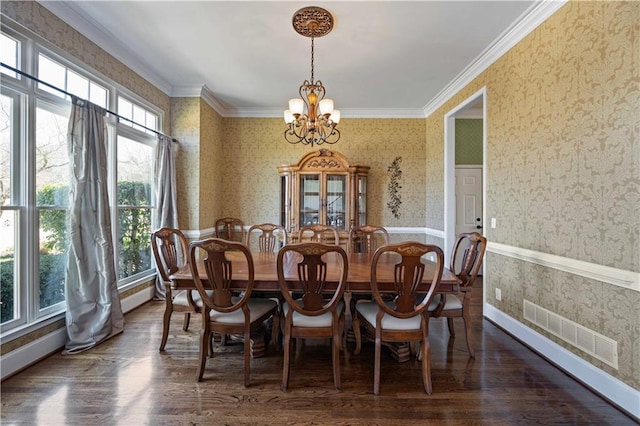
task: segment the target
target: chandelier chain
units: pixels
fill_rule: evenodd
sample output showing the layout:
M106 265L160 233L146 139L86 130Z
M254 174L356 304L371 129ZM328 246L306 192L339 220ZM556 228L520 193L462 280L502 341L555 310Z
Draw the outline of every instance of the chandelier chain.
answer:
M311 37L311 84L314 84L314 37Z

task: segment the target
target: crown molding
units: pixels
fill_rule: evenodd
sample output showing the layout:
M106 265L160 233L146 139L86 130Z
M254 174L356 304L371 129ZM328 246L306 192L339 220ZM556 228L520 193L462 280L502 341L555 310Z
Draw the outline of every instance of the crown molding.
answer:
M173 97L200 97L218 113L223 117L262 117L277 118L281 117L283 108L242 108L228 107L221 101L205 85L181 86L172 87L170 83L161 77L146 64L139 60L139 56L122 44L115 42L118 38L87 15L71 1L39 1L40 4L80 33L99 46L167 95ZM565 4L569 0L542 0L536 2L526 11L471 63L428 103L423 108L395 109L341 109L343 118L426 118L486 69L505 53Z
M535 3L528 9L490 45L423 108L423 116L428 117L447 101L468 84L520 41L540 25L569 0L543 0Z

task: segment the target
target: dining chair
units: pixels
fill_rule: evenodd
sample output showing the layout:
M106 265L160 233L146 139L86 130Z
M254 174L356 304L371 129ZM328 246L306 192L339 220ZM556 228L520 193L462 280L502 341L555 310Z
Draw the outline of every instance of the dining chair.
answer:
M354 253L362 253L373 254L377 248L382 245L389 244L390 240L388 232L384 227L366 224L349 229L348 250Z
M375 338L374 375L374 394L380 394L380 371L382 342L420 342L423 385L427 395L432 393L431 373L430 369L429 316L428 309L442 276L444 259L443 251L437 246L412 241L382 246L374 254L371 265L371 289L375 301L356 304L356 315L353 320L358 346L360 342L360 322L364 325ZM387 261L390 253L400 257L394 268L393 285L393 303L384 298L378 283L378 266L382 260ZM424 256L435 257L436 268L429 285L421 285L425 269Z
M458 293L437 293L429 307L429 313L433 318L442 317L447 318L448 329L451 337L455 337L453 318L463 318L467 348L471 358L475 357L472 345L472 332L470 307L472 288L480 270L486 248L487 238L476 232L459 234L454 245L454 249L450 261L450 270L455 273L461 282Z
M189 250L190 267L193 279L203 303L202 314L202 325L200 335L200 361L197 373L197 381L202 381L208 355L214 356L211 343L212 333L216 332L225 335L242 335L244 339L244 386L250 385L250 365L251 333L257 331L268 318L274 317L275 327L278 323L277 312L277 303L269 299L255 299L251 297L254 281L254 262L250 251L241 243L215 238L191 242ZM230 252L236 253L245 259L247 267L246 288L238 297L231 290L231 283L235 278L231 262L227 257ZM203 271L206 275L206 281L201 278Z
M257 250L262 253L275 251L287 243L287 232L283 226L270 223L264 223L262 224L257 224L250 227L247 233L247 246L252 250L252 236L259 231L260 233L257 242Z
M350 253L363 253L372 256L378 247L389 244L390 240L388 232L384 227L365 224L350 229L347 248ZM355 304L362 300L372 301L371 295L351 294L347 290L346 294L349 301L351 319L355 314ZM348 341L352 342L355 337L351 329L348 333Z
M283 226L270 223L252 225L247 232L247 247L253 251L252 242L252 236L256 233L260 232L257 242L257 248L260 253L272 253L287 243L287 232ZM281 313L281 307L283 299L279 291L277 292L262 292L256 297L263 297L270 298L278 303L278 312ZM271 324L271 343L274 348L279 349L279 327Z
M157 269L165 288L165 309L163 319L163 331L159 350L164 351L168 339L171 317L173 312L184 312L183 330L187 331L189 326L191 314L200 312L201 301L197 291L189 290L184 290L174 293L169 276L175 272L182 266L186 265L188 256L186 236L179 230L165 227L152 232L151 243Z
M330 244L339 245L340 241L338 232L336 228L331 226L319 224L304 226L300 228L298 235L298 242L316 242L326 244Z
M215 225L215 237L217 238L244 243L245 239L245 233L244 224L242 220L237 218L231 217L225 217L216 220Z
M345 305L342 299L346 287L348 272L348 260L345 250L339 246L317 243L299 243L285 246L278 252L277 263L277 274L281 292L285 300L282 308L283 318L281 322L284 339L284 353L282 391L288 389L291 365L291 338L332 338L332 361L334 385L336 389L341 389L340 370L340 352L344 327L344 317ZM288 256L295 256L294 261L297 261L297 278L286 277L283 265ZM336 267L332 271L327 262L329 256L338 256L338 263L330 262ZM338 283L332 290L328 285L328 280L332 276ZM294 294L301 294L301 298L294 298Z

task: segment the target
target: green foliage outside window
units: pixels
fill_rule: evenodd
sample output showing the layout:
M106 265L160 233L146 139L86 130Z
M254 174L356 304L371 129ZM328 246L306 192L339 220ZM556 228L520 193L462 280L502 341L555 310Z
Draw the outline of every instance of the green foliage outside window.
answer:
M118 243L119 257L118 274L119 278L127 277L151 268L151 249L150 245L151 221L150 185L140 182L118 181L118 205L123 206L118 209L118 219L119 233ZM41 244L40 263L40 306L50 306L64 300L65 261L68 236L66 220L67 210L40 210L40 227L46 238ZM0 259L0 321L4 322L12 319L14 315L13 309L14 297L13 290L14 276L14 266L13 255ZM37 194L37 202L39 206L68 206L68 187L63 185L45 185Z
M119 261L119 277L123 278L151 268L151 249L150 245L151 225L151 189L149 184L141 182L122 181L118 183L118 206L125 206L118 209L118 220L119 232L118 249L120 254Z

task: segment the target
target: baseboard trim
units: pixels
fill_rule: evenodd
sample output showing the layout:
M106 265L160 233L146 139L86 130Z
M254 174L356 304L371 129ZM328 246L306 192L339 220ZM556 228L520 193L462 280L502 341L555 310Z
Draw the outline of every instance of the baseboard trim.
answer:
M491 321L543 357L626 413L640 420L640 392L588 362L527 326L489 304L485 303L483 307L484 317Z
M63 327L22 346L0 357L0 381L5 379L23 370L54 353L62 350L66 344L67 338L67 330ZM152 299L154 295L154 287L151 286L120 301L123 313L127 313Z

